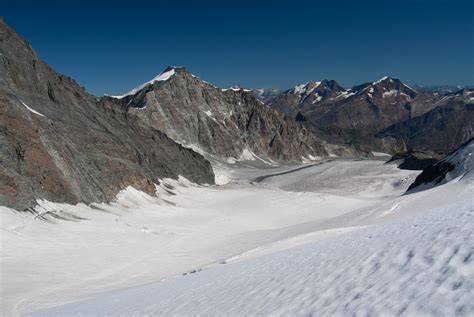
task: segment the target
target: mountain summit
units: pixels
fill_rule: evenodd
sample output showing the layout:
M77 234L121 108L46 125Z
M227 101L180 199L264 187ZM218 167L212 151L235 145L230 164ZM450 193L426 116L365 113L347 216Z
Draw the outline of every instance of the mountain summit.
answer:
M133 95L141 90L147 86L150 85L154 84L155 82L166 81L178 72L181 71L185 71L184 67L178 66L171 66L166 68L163 72L156 76L152 79L140 85L121 95L112 95L111 97L119 99L121 99L127 96Z
M270 106L285 114L293 117L297 113L304 113L316 106L339 97L344 97L347 91L339 85L335 80L323 80L321 81L311 81L296 86L279 94L271 96L263 100Z
M154 79L132 90L132 94L126 94L120 98L103 97L103 104L123 109L140 120L145 125L162 131L177 142L211 156L227 159L246 159L265 158L275 160L300 161L304 158L327 155L323 142L303 127L290 120L285 119L283 115L267 106L255 98L250 90L240 89L221 89L204 81L182 68L168 68Z
M358 86L353 87L351 90L358 96L363 95L369 98L380 98L395 99L393 98L404 99L406 102L412 99L417 95L417 91L405 84L397 78L385 76L379 80L372 83L368 83Z
M0 205L22 210L35 206L37 199L70 203L111 201L121 189L131 186L150 194L155 194L155 183L159 183L162 178L177 178L181 175L197 183L215 183L211 165L200 155L177 144L160 131L147 126L117 107L108 107L98 104L95 98L69 78L58 74L38 58L31 46L0 19L0 184Z

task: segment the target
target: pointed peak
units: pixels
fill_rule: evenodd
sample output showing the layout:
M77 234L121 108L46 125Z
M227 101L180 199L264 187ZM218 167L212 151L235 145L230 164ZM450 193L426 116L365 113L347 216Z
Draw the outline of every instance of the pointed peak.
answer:
M334 93L343 91L347 90L342 87L334 80L324 79L320 81L310 81L296 86L286 91L285 94L291 94L298 95L301 97L307 96L313 94L321 94L325 96L334 92Z
M339 85L338 81L325 79L323 80L322 80L319 86L321 87L325 87L328 89L335 91L343 91L347 90L345 89Z
M394 77L385 76L380 79L368 85L369 86L379 86L381 85L385 87L392 87L393 89L404 90L408 90L415 94L416 90L402 82L399 78L395 77Z
M152 84L158 81L165 81L169 79L173 76L178 72L185 71L184 67L179 67L173 66L169 67L168 67L163 71L152 79L138 86L122 95L109 96L114 98L121 99L127 96L136 94L138 92L147 86L147 85Z
M395 77L385 76L380 79L376 81L371 83L367 83L354 87L350 90L357 92L357 94L367 94L371 98L374 96L380 96L384 98L392 96L398 96L399 94L407 96L411 98L415 97L417 91L405 84L399 79Z
M308 82L300 84L295 86L286 93L288 93L301 95L304 94L308 94L315 89L322 83L320 82L312 81L308 81Z
M162 74L166 72L174 71L176 73L189 73L189 71L183 66L168 66L162 73Z
M375 85L380 83L391 82L389 83L398 82L402 82L397 78L395 77L385 76L380 79L372 83L372 85Z
M169 66L162 72L165 72L173 69L176 70L185 70L185 67L183 66L179 66L173 65L175 66Z

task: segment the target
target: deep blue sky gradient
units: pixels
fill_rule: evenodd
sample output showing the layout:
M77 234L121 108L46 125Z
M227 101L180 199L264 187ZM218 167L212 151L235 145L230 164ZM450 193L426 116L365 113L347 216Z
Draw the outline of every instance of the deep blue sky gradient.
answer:
M375 80L385 75L395 76L410 84L436 85L440 84L463 85L474 85L474 1L415 0L379 1L246 1L177 1L89 1L0 0L0 16L33 45L40 57L60 72L74 78L90 92L96 95L124 92L153 77L169 65L181 65L205 80L222 87L237 85L252 88L262 87L285 88L310 80L334 79L344 86Z

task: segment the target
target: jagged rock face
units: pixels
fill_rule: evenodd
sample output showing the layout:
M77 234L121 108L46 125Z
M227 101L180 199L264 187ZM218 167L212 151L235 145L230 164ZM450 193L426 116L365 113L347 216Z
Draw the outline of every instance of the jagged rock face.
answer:
M264 99L263 101L272 107L283 113L292 117L295 117L295 113L300 113L302 115L314 108L316 104L324 104L332 98L337 98L344 90L335 80L324 80L320 82L311 81L305 84L299 85L280 94Z
M33 206L37 199L71 203L109 201L122 189L130 185L149 194L154 194L154 184L161 178L182 175L193 181L201 183L214 183L214 176L210 164L200 155L175 143L160 131L142 126L136 117L117 108L99 105L94 97L88 94L71 79L58 74L37 58L30 46L0 19L0 204L22 210Z
M473 134L465 131L452 142L452 146L434 147L435 138L424 147L407 146L406 139L398 134L394 126L388 133L384 130L397 124L410 121L422 116L438 107L443 97L440 93L417 91L409 87L396 78L385 77L378 81L357 86L345 91L338 84L324 85L326 93L318 93L316 89L303 89L310 92L302 95L298 93L298 86L282 95L270 99L265 101L271 106L293 117L326 140L331 143L344 145L353 148L358 152L382 151L394 154L408 149L437 151L458 146L467 140ZM453 124L441 133L447 139L460 131ZM460 128L469 131L473 130L465 124Z
M285 120L283 115L260 102L248 91L241 89L220 89L199 79L182 68L172 68L164 71L164 73L175 72L171 77L150 83L138 92L118 99L109 97L102 100L105 105L119 106L141 119L145 126L149 126L165 132L169 137L188 146L195 146L208 153L222 157L232 157L239 158L246 149L252 151L256 154L276 160L295 161L301 161L301 157L316 156L323 156L327 154L320 140L307 130L297 124L292 120Z

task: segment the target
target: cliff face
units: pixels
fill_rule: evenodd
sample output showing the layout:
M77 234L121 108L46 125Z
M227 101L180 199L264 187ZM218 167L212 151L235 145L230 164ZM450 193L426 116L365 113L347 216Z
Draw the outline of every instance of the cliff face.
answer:
M19 209L25 209L34 205L37 198L70 203L84 202L109 201L123 188L131 186L149 193L154 193L154 183L165 177L176 178L179 174L195 182L213 184L214 176L210 164L200 155L177 144L160 131L143 125L137 117L118 108L101 104L71 79L57 73L38 58L30 45L0 19L0 204Z
M249 92L243 89L221 89L203 81L180 67L166 69L159 77L159 80L153 81L118 99L110 97L102 99L104 106L119 107L136 116L146 125L164 132L173 139L181 143L198 147L205 152L222 157L240 157L245 150L251 151L258 155L277 160L294 161L301 161L302 157L328 155L321 140L292 120L286 120L283 115L260 102Z

